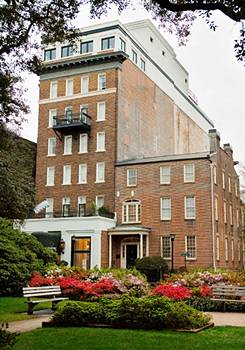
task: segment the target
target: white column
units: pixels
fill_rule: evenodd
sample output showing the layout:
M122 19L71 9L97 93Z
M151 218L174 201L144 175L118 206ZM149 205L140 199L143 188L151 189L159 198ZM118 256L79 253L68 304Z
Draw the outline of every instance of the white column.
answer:
M147 234L146 237L146 256L149 256L149 234Z
M112 263L112 236L113 235L109 234L109 267L111 267Z
M143 234L140 234L140 258L143 258Z

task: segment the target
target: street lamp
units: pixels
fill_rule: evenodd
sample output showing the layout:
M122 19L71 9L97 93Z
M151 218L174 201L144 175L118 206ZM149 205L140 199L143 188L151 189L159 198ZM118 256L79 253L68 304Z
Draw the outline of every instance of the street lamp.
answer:
M173 273L174 269L174 261L173 263L174 257L174 244L175 234L170 233L172 234L168 235L170 236L171 244L171 273Z

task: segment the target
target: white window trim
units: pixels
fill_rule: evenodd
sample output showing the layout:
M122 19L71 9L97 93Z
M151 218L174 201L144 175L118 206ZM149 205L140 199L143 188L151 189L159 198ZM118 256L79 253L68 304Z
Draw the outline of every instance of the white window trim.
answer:
M230 194L232 191L232 182L231 184L232 180L231 182L231 177L232 176L228 175L228 190Z
M96 121L99 122L105 121L106 117L106 105L105 101L99 101L101 102L97 102L97 110ZM104 105L105 107L105 114L103 118L104 119L99 119L99 105Z
M162 235L164 236L161 236L161 257L165 260L171 261L169 260L171 260L172 246L170 236L166 235ZM170 241L170 257L165 257L163 254L163 246L164 246L163 242L164 238L168 238Z
M54 211L54 198L46 198L46 200L48 204L46 208L45 209L45 217L47 218L49 218L53 217Z
M66 79L66 96L73 96L74 94L74 80L70 78L68 79ZM72 81L72 92L68 94L68 82L71 81Z
M106 151L105 142L106 144L105 133L104 131L99 131L101 132L97 132L96 139L96 152L104 152ZM104 135L104 148L98 148L99 144L99 139L100 135Z
M67 185L71 185L71 165L69 164L65 164L67 165L63 165L63 182L62 185L66 186ZM70 169L70 180L69 182L65 182L64 179L65 181L65 168L68 169Z
M87 75L83 75L85 76L81 76L80 85L80 90L81 94L88 94L89 92L89 76ZM86 92L82 91L83 83L82 84L83 80L83 79L87 79L88 83L87 87L87 91Z
M85 163L81 163L83 164L79 164L78 167L78 184L87 184L87 164ZM85 173L85 177L84 181L80 181L80 170L81 166L84 166L85 170L86 169Z
M222 172L222 189L225 190L226 186L225 177L225 173L223 169Z
M160 185L170 185L171 183L171 167L169 166L160 166ZM163 182L162 179L162 169L165 169L163 168L168 168L170 170L169 173L169 182Z
M185 164L184 167L184 183L194 183L195 181L195 164L191 163L187 164ZM193 168L193 178L192 180L188 180L186 177L186 167L188 166L192 166Z
M167 197L168 196L164 197L161 197L160 200L160 213L161 221L170 221L172 216L172 208L171 197ZM170 201L170 216L168 217L163 217L163 199L169 199Z
M58 97L58 81L56 80L51 80L50 83L50 96L49 94L50 99L53 99ZM52 92L52 88L53 84L55 84L56 82L56 92L55 96L51 96L53 95Z
M46 174L46 187L51 187L55 185L55 167L53 166L49 167L47 167ZM48 175L49 171L50 170L47 170L52 168L53 170L53 182L49 184L48 181L49 177Z
M218 196L215 196L214 200L215 206L215 220L218 221L219 220L218 205Z
M105 162L97 162L96 165L96 179L95 183L105 183ZM103 165L103 180L99 180L98 177L99 173L98 171L99 167L102 163Z
M73 140L72 135L65 135L64 138L64 144L63 155L72 155L72 146ZM67 141L65 141L69 138L71 138L71 151L69 152L65 152L65 148L66 144Z
M104 207L104 197L106 196L102 195L96 195L95 201L96 209L98 209L102 207ZM102 198L103 196L103 205L100 207L98 207L98 198L101 197Z
M225 260L226 262L229 261L229 248L228 239L229 238L225 237L225 242L224 240L225 246Z
M106 90L106 86L105 89L100 89L100 78L101 76L105 76L106 78L106 73L99 73L97 79L98 79L97 84L97 89L98 91L102 91Z
M223 211L224 217L223 217L225 225L226 223L227 225L227 203L224 199L223 206Z
M84 154L88 153L88 135L86 133L82 133L81 135L80 133L79 140L79 150L78 154ZM86 151L81 151L81 139L82 137L80 136L86 136Z
M195 220L196 218L196 197L194 196L189 195L191 196L185 196L184 199L184 204L185 216L185 220ZM194 198L194 202L195 214L193 217L187 217L187 204L186 206L187 197L191 197Z
M216 235L216 260L219 261L220 259L220 236L218 235Z
M54 113L56 117L57 113L57 110L55 109L49 109L48 120L48 128L53 128L54 122L54 115L52 118L52 123L50 123L50 120L53 112Z
M217 167L215 163L213 166L213 180L215 185L217 185Z
M138 182L138 173L137 169L133 168L135 169L127 169L127 187L136 187ZM131 171L134 170L136 174L135 179L136 177L136 181L135 184L129 184L129 172Z
M124 203L123 201L122 208L122 223L126 224L129 223L141 223L141 220L139 220L138 210L138 206L140 206L140 210L141 214L142 217L142 213L141 210L142 212L141 202L139 201L132 202L130 201L125 201ZM128 211L128 206L131 204L135 204L137 206L136 211L136 221L129 221L128 218L129 218ZM125 222L124 217L124 208L126 205L126 216L127 220Z
M232 239L231 242L231 261L234 262L234 257L235 255L234 252L235 254L234 249L235 249L234 244L234 239Z
M187 235L185 235L185 251L188 252L187 247L187 236L189 237L190 236L195 237L195 257L190 257L186 256L186 260L193 261L197 260L197 236L193 234L194 235L191 234Z
M48 138L48 148L47 157L52 157L56 156L56 152L52 153L49 153L50 147L49 149L50 143L51 138L53 141L54 139L55 146L54 147L56 150L56 138L55 137L52 137Z

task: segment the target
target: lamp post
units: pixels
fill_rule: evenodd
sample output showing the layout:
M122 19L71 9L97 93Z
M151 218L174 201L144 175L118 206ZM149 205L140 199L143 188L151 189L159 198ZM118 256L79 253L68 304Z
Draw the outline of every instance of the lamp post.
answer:
M171 273L173 273L174 269L174 260L173 262L174 258L174 244L175 234L170 233L172 234L170 234L171 246Z

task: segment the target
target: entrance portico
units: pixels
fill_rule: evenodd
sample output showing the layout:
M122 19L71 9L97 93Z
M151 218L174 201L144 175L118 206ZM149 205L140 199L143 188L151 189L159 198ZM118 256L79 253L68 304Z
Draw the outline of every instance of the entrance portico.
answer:
M124 268L129 268L133 266L136 258L141 258L145 256L149 256L149 235L150 229L145 227L135 226L117 226L114 228L108 230L109 242L109 248L108 255L109 267L114 266Z

